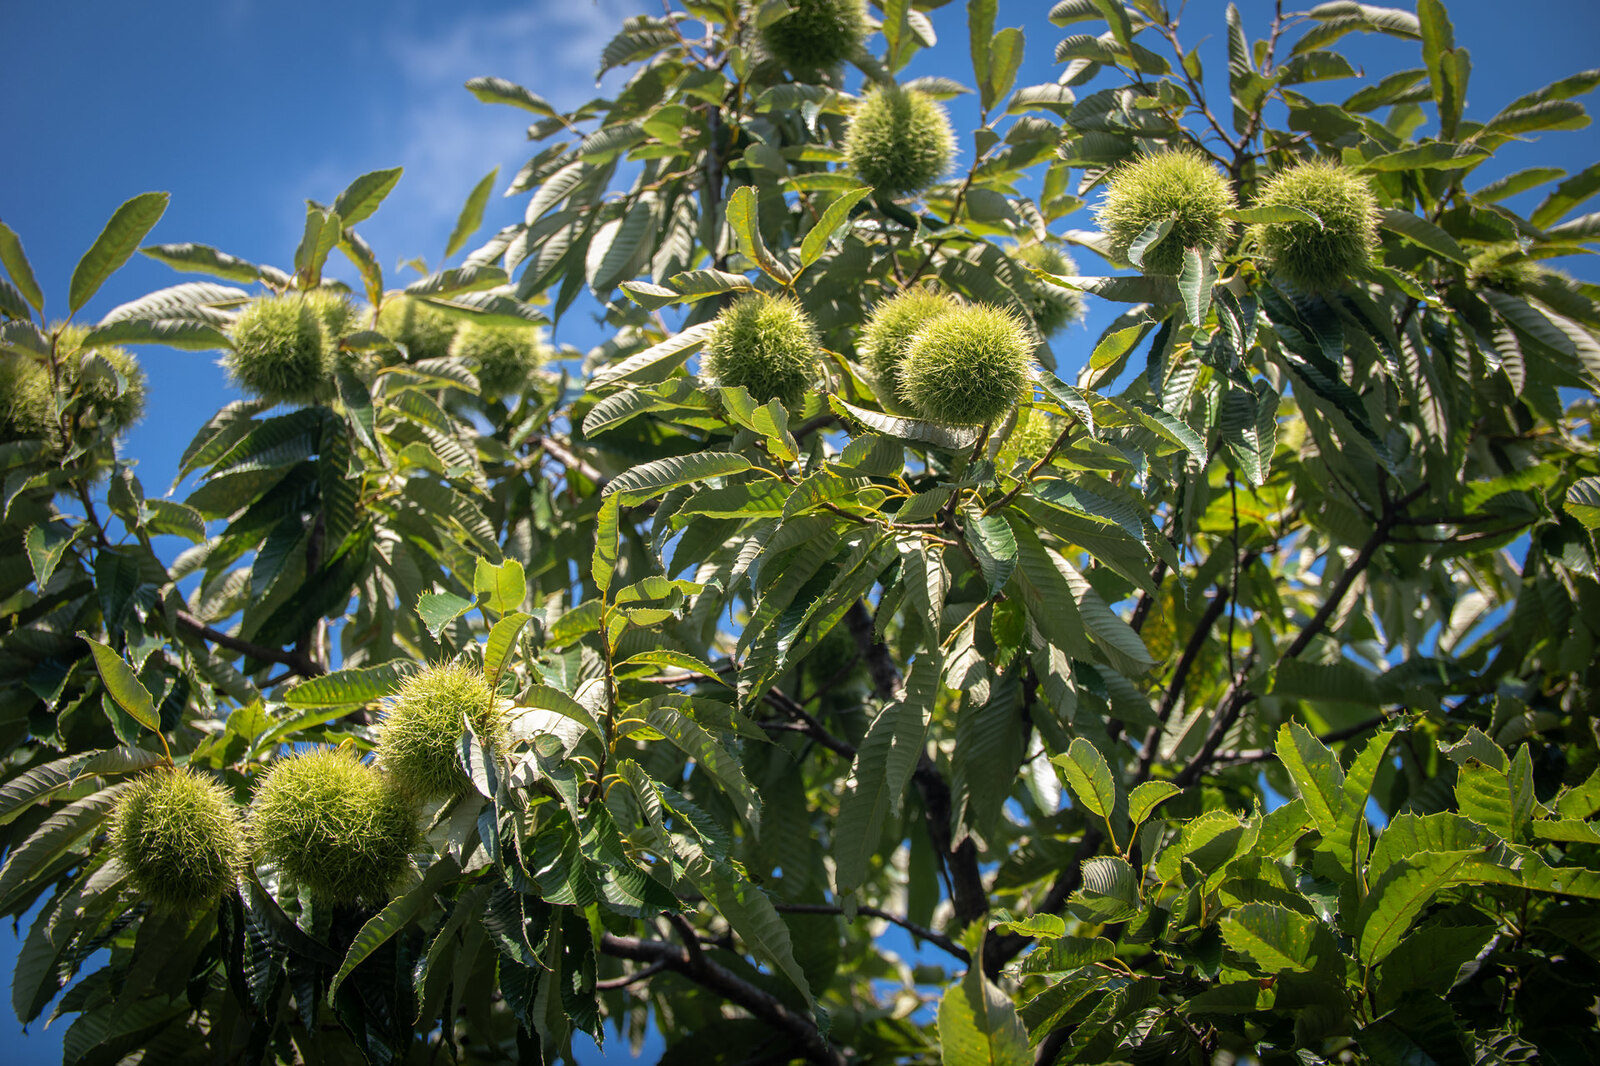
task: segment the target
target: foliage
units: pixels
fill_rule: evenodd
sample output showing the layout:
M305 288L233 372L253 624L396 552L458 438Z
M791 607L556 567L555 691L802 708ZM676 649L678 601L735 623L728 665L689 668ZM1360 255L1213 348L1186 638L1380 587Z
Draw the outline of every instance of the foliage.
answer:
M69 1016L68 1061L403 1062L570 1061L575 1033L639 1042L656 1029L674 1062L1589 1062L1599 1058L1600 778L1599 459L1591 436L1600 376L1600 290L1541 265L1595 245L1600 165L1571 176L1538 164L1527 135L1582 127L1596 71L1561 80L1485 118L1464 113L1471 65L1437 0L1407 11L1337 2L1276 19L1258 40L1227 10L1228 101L1208 100L1202 61L1160 3L1059 2L1061 81L1017 87L1023 33L997 26L994 0L966 4L973 75L903 85L936 99L972 90L980 120L964 170L908 196L862 184L845 157L851 116L934 39L926 2L884 2L878 34L837 50L868 83L814 57L787 73L758 44L819 4L698 2L627 20L600 60L624 86L565 114L511 81L474 78L471 93L531 115L535 154L510 183L524 219L397 291L359 231L401 176L378 170L308 212L283 269L193 243L145 245L167 198L147 192L119 208L71 276L67 324L52 324L18 236L0 226L4 607L0 631L0 913L31 917L11 986L18 1017ZM250 859L213 907L162 908L127 853L122 798L176 780L213 783L249 814ZM185 497L150 495L116 447L141 379L106 351L141 343L221 352L250 395L206 420L179 463ZM965 306L912 331L910 380L941 322L1007 316L1006 389L903 406L882 368L872 311L924 286ZM381 712L414 699L423 662L482 679L507 721L450 720L449 794L396 787ZM531 330L569 313L585 291L599 303L609 337L590 353L492 385L475 330ZM1126 305L1064 379L1040 293ZM1377 215L1340 232L1327 204L1267 197L1320 159L1371 192ZM135 250L194 275L85 323L73 320ZM1420 64L1330 95L1357 72L1337 46L1349 32L1384 33L1418 48ZM1310 234L1356 240L1365 271L1310 280L1273 242ZM769 312L784 318L782 373L729 340ZM1142 269L1087 278L1030 250L1065 243ZM478 230L490 184L479 185L449 241L453 257ZM1071 228L1104 185L1103 232ZM357 292L328 276L335 249L352 267ZM1527 168L1481 180L1491 158Z

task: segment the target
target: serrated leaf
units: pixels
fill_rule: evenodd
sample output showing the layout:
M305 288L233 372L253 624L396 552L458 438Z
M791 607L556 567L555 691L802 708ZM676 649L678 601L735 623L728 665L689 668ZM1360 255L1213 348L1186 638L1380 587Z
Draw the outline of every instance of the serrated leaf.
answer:
M370 217L395 186L402 175L404 169L397 167L367 173L355 179L335 200L333 210L339 217L344 227L351 227Z
M1161 803L1177 794L1180 790L1176 785L1166 781L1147 781L1138 785L1130 792L1128 804L1130 819L1136 832L1139 827Z
M547 101L518 84L496 77L475 77L465 83L466 89L483 102L504 104L521 108L543 117L555 117L557 113Z
M590 382L592 388L618 383L646 374L664 374L682 364L705 343L716 324L709 322L695 325L627 358L621 362L596 371Z
M352 941L338 970L329 983L326 1000L331 1007L334 1003L337 991L358 965L386 942L405 929L433 907L435 895L457 871L455 863L448 857L442 857L433 863L419 883L407 892L392 900L363 924Z
M1167 217L1151 224L1130 244L1128 251L1128 260L1133 266L1142 268L1145 255L1169 235L1175 220Z
M661 495L675 487L751 469L752 465L748 459L736 453L708 451L649 462L633 467L614 478L605 486L603 493L608 496L615 494L621 506L633 506Z
M964 531L967 542L978 562L988 586L988 595L994 597L1005 584L1016 566L1017 556L1016 539L1005 519L999 515L983 515L974 509L967 512L964 524Z
M956 425L898 417L855 406L835 396L829 395L829 404L840 414L851 418L872 430L890 436L934 445L947 450L957 452L971 450L980 438L981 430L980 426Z
M1290 721L1280 726L1275 750L1306 805L1313 822L1324 835L1331 837L1336 835L1343 801L1344 772L1331 750L1297 722Z
M503 615L520 608L527 595L527 583L522 564L514 559L506 559L497 565L480 558L476 565L473 587L474 592L491 611Z
M830 203L818 221L806 234L801 243L800 256L801 268L810 267L826 250L830 239L847 221L851 210L863 199L872 194L871 186L862 186L844 191Z
M765 244L760 231L757 201L754 187L745 185L739 187L726 203L725 218L743 254L781 284L788 285L793 281L793 274L773 257Z
M841 799L835 830L835 882L838 893L847 894L863 884L881 842L885 820L898 810L923 750L938 684L939 664L919 658L907 673L905 697L889 704L877 715L858 749L847 788Z
M532 618L530 614L514 610L498 620L490 630L484 649L484 669L486 678L492 690L497 685L499 678L508 662L523 629Z
M1250 903L1230 910L1219 923L1223 938L1230 948L1247 956L1268 974L1283 972L1308 972L1322 965L1342 961L1330 932L1315 918L1274 904Z
M142 254L180 271L200 273L242 283L250 283L260 280L262 272L260 266L202 244L185 242L147 246L139 249Z
M25 547L38 587L41 591L49 581L66 549L77 536L80 531L78 527L65 528L51 523L32 525L24 536Z
M1387 867L1373 884L1361 907L1356 926L1359 930L1357 956L1363 964L1370 967L1380 962L1399 946L1411 923L1439 890L1451 883L1457 871L1476 852L1468 851L1449 851L1414 855L1398 861Z
M960 983L951 985L941 998L937 1018L937 1027L942 1061L956 1066L1031 1066L1033 1059L1029 1049L1028 1035L1009 997L987 981L979 967L973 965Z
M1408 212L1390 208L1379 208L1380 225L1400 235L1415 244L1447 259L1464 265L1469 262L1469 257L1453 237L1432 223Z
M1490 156L1489 150L1476 145L1459 145L1442 142L1430 142L1378 156L1361 164L1362 169L1379 172L1390 172L1421 169L1430 170L1452 170L1470 168Z
M108 277L123 265L162 216L170 198L166 192L149 192L135 196L119 206L89 249L75 266L69 285L69 311L75 314L89 301Z
M1184 251L1184 263L1178 279L1178 287L1183 299L1189 322L1197 327L1203 325L1209 312L1212 286L1218 276L1209 254L1203 250L1191 248Z
M89 644L97 670L107 691L118 706L142 725L155 732L159 732L159 718L151 695L139 680L131 666L111 648L80 631L78 636Z
M0 264L4 265L14 284L36 311L43 312L43 295L17 234L0 221Z
M754 834L759 835L761 810L759 801L736 760L698 723L673 705L679 697L665 697L652 700L642 707L632 709L690 758L725 791L735 810Z
M344 669L299 682L284 694L283 700L289 707L302 710L371 704L396 692L403 680L418 668L411 660L397 659L367 667Z
M1580 479L1567 489L1564 499L1564 508L1571 516L1590 529L1600 528L1600 477L1591 476Z
M434 592L421 594L417 602L416 611L431 635L437 640L446 627L475 606L475 601L464 598L454 594Z
M1061 769L1064 779L1080 803L1095 815L1103 818L1108 816L1116 806L1117 788L1108 764L1097 748L1086 739L1079 737L1073 740L1067 752L1052 757L1051 762Z

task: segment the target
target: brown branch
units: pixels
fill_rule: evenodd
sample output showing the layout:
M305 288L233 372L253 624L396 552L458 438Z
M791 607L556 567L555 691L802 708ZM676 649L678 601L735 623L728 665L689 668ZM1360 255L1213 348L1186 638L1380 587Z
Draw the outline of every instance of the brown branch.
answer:
M1380 727L1391 719L1388 714L1380 714L1352 725L1318 735L1317 739L1324 744L1330 744L1350 739L1368 731ZM1276 752L1270 749L1246 749L1238 751L1219 753L1212 762L1214 766L1229 766L1246 765L1267 760L1275 756Z
M302 651L286 651L257 644L231 635L204 624L188 612L179 610L176 616L178 627L191 635L210 642L218 646L259 660L284 666L302 677L315 677L327 671Z
M1138 783L1148 779L1160 740L1179 701L1189 675L1216 623L1226 609L1230 599L1231 591L1219 587L1197 624L1178 661L1157 714L1157 722L1147 732L1135 778Z
M858 913L890 922L903 928L919 938L935 945L965 963L970 963L971 957L969 952L947 936L912 922L908 918L871 906L859 905L855 908ZM844 910L842 906L830 904L780 903L774 902L774 908L779 912L803 914L842 914Z
M534 435L529 442L541 448L549 455L571 471L575 471L594 483L597 488L603 488L611 480L601 473L592 465L577 455L552 435Z
M912 775L923 801L927 831L946 873L957 920L963 924L976 920L989 910L987 898L978 864L976 843L968 836L957 845L952 839L951 818L952 805L949 785L924 750ZM901 676L886 645L876 639L872 618L861 601L857 600L846 613L845 621L867 666L877 695L884 700L900 699L904 693Z
M811 1018L792 1010L775 997L741 978L701 953L692 956L688 950L665 942L607 934L601 936L600 950L608 956L654 965L681 974L749 1012L754 1017L788 1036L793 1042L796 1050L809 1061L827 1066L844 1066L844 1057L829 1045Z

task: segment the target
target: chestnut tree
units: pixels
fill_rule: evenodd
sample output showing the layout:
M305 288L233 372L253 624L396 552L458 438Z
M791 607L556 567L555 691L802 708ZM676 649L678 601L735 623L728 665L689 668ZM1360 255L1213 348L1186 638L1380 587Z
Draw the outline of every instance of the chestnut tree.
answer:
M1149 0L1064 0L1053 8L1058 82L1017 85L1025 35L1000 25L997 0L968 0L971 69L902 79L944 0L677 0L624 23L599 60L622 88L566 113L511 80L478 77L466 89L526 121L537 150L509 184L525 216L472 250L492 177L466 203L441 267L395 290L359 229L402 175L375 171L307 212L303 239L274 268L198 243L144 244L167 199L147 192L119 207L59 295L40 291L17 233L0 226L0 541L0 913L28 919L11 990L22 1023L65 1016L68 1063L572 1062L574 1035L637 1045L656 1032L671 1063L1585 1063L1600 1060L1599 457L1592 437L1600 377L1600 289L1548 265L1600 243L1600 164L1571 175L1541 164L1533 136L1582 128L1600 70L1565 77L1489 116L1464 110L1472 67L1440 0L1407 11L1339 0L1248 28L1237 14ZM116 441L148 402L132 344L220 352L242 395L204 422L181 458L182 499L143 486ZM85 323L76 314L136 250L192 276ZM1340 49L1348 34L1389 34L1417 51L1414 67L1362 78ZM587 353L552 350L544 331L586 293L602 307L607 339ZM1225 40L1227 99L1209 95L1197 41ZM1116 310L1093 344L1060 340L1088 301ZM944 103L975 96L978 128L954 131ZM326 275L335 252L352 264L354 286ZM1112 270L1085 277L1072 260L1092 252ZM1497 155L1523 169L1480 178Z

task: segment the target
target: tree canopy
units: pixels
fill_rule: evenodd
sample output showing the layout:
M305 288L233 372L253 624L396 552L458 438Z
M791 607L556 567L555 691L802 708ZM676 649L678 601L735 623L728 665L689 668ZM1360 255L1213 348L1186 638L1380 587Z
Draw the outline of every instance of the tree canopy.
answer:
M524 113L536 151L510 183L525 216L473 249L494 175L469 196L438 268L395 290L359 230L402 176L378 170L307 210L303 237L277 268L198 243L145 244L168 198L144 192L118 208L59 294L39 287L16 232L0 223L0 676L0 912L29 922L10 987L20 1021L68 1016L67 1063L572 1062L574 1035L638 1044L656 1032L671 1063L1588 1063L1600 1059L1600 582L1600 460L1593 437L1600 364L1600 289L1548 264L1600 244L1600 163L1574 175L1540 164L1533 135L1582 128L1600 70L1570 75L1485 117L1464 110L1472 64L1439 0L1405 11L1339 0L1247 28L1235 8L1178 15L1160 0L1064 0L1053 8L1058 82L1016 85L1025 40L989 0L967 0L971 70L901 80L946 0L681 0L625 21L599 61L627 76L616 94L562 113L525 86L485 76L466 89ZM206 419L181 457L182 499L143 486L117 441L148 401L133 344L218 352L243 396ZM83 323L74 316L136 251L193 276ZM1388 34L1417 49L1417 67L1360 79L1339 44L1350 33ZM587 353L553 349L544 330L587 292L603 309L607 340ZM1085 360L1050 348L1089 300L1119 307ZM1210 98L1196 40L1226 39L1228 99ZM943 102L976 96L980 125L956 135ZM1079 274L1075 248L1115 265L1107 277ZM1490 182L1475 175L1496 156L1523 168ZM327 275L335 251L355 268L354 289Z

